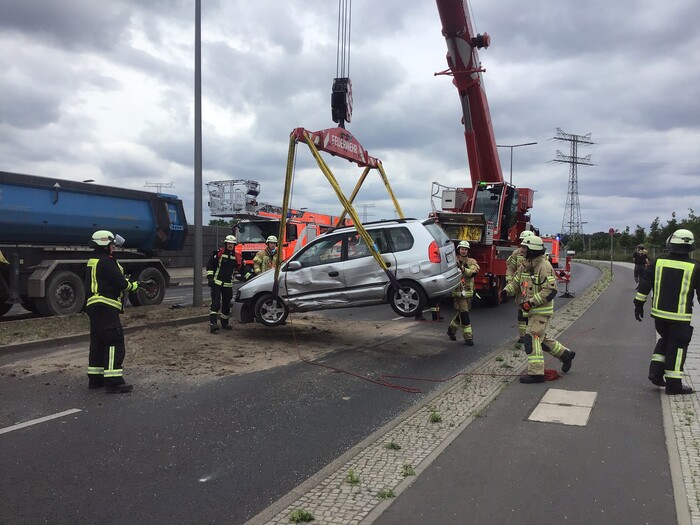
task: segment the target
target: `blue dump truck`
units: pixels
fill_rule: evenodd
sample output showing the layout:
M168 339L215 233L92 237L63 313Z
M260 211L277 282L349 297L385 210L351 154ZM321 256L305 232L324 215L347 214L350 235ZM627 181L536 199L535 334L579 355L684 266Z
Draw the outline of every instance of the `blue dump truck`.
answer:
M182 249L187 232L187 224L182 203L176 196L37 176L0 172L0 315L7 313L14 303L43 316L76 314L82 310L86 300L84 281L86 264L92 250L87 244L95 230L106 229L127 239L125 245L117 250L117 257L127 276L149 284L128 295L133 306L160 304L171 279L158 254L159 250L177 251Z

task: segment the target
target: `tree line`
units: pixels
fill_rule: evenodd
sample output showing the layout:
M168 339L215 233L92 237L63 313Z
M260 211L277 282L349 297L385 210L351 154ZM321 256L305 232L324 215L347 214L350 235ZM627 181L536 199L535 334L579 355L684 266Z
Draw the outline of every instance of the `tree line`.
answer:
M658 215L651 223L648 230L637 224L633 232L628 225L623 231L615 230L611 244L611 236L609 232L600 232L583 235L583 238L577 236L573 240L564 235L561 240L566 249L575 251L577 257L583 258L587 257L609 259L612 243L613 259L618 260L631 260L631 256L637 245L644 245L648 252L650 257L655 257L664 253L667 238L676 230L680 228L691 230L696 239L700 239L700 217L695 214L693 209L689 208L687 217L679 220L675 211L663 226Z

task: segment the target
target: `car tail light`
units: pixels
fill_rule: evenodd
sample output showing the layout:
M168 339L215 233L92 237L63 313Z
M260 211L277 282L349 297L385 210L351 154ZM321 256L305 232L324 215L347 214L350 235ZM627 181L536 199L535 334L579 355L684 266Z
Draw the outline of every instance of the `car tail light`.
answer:
M429 258L430 262L435 263L440 263L441 259L440 250L436 241L432 241L429 247Z

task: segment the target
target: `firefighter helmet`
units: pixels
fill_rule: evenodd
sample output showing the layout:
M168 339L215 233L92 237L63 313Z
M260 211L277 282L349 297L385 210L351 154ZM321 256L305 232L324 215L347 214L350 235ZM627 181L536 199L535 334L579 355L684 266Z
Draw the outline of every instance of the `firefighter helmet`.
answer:
M224 240L224 243L230 243L234 244L237 243L236 237L232 235L227 235Z
M271 235L267 237L266 242L267 243L278 243L278 240L276 236L272 235Z
M470 245L468 241L464 240L462 241L460 241L458 245L458 248L462 248L469 249L470 247Z
M525 239L527 237L534 235L534 234L532 231L528 230L524 230L524 231L520 233L519 238L521 240Z
M115 241L115 238L111 231L104 230L100 230L93 233L91 240L95 245L100 246L107 246Z
M667 239L666 245L670 253L686 254L692 251L695 247L693 234L690 230L684 229L678 229Z
M533 235L525 237L521 244L527 248L529 252L539 252L544 253L545 248L543 241L540 237Z

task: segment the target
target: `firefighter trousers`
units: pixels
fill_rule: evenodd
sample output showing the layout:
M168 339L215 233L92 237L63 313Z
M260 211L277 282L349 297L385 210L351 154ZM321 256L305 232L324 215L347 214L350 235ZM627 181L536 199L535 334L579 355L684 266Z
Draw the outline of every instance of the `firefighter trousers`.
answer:
M473 340L473 333L470 321L469 311L470 311L472 303L472 298L454 297L454 309L458 312L451 321L448 329L454 333L460 328L465 341L469 341Z
M97 304L89 306L86 310L90 321L90 343L89 352L88 375L91 381L97 383L103 378L105 384L115 386L124 384L122 364L125 357L125 342L120 317L120 311L111 306Z
M664 377L667 379L682 379L688 346L692 338L693 328L689 323L665 321L659 319L655 319L655 328L660 337L653 352L650 368L650 375L659 378Z
M568 349L556 340L547 336L547 330L550 320L550 316L531 314L528 314L527 330L524 339L524 345L527 356L528 364L528 375L535 375L540 376L544 375L544 359L543 350L549 353L554 357L559 358Z
M214 284L211 288L211 301L210 312L209 310L211 324L217 324L217 318L220 318L222 326L228 325L230 317L231 306L231 302L233 295L233 291L232 287L227 287Z

